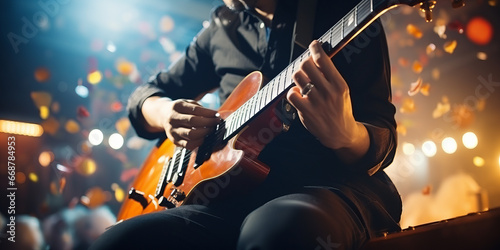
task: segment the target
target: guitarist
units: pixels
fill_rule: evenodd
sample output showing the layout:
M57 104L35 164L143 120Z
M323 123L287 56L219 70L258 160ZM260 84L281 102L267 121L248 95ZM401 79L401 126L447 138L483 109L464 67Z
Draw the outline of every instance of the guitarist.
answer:
M395 107L391 104L390 69L386 40L380 22L376 21L361 34L364 40L355 41L330 60L319 43L314 40L309 46L312 56L303 62L292 77L296 85L287 92L286 99L296 110L297 118L292 121L288 132L282 133L265 146L258 159L270 167L270 173L261 185L248 193L222 200L183 206L126 220L111 228L92 246L96 249L357 249L369 239L385 232L397 231L401 212L401 200L394 186L383 170L392 162L396 147ZM194 101L199 95L219 87L221 101L225 100L238 83L250 72L260 70L269 80L289 64L298 0L224 0L225 5L213 10L210 26L201 31L187 49L185 55L166 71L159 73L137 89L130 98L128 108L133 126L140 136L151 139L165 135L178 146L194 149L202 144L204 136L220 121L216 111L202 107ZM318 38L354 7L357 1L318 0L314 17L313 37Z

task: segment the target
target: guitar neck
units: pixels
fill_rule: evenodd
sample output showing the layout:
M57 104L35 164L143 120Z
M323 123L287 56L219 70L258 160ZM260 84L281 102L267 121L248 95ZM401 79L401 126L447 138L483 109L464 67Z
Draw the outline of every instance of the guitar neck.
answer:
M245 103L229 116L227 117L222 125L218 127L216 133L224 131L223 140L227 140L231 138L243 128L250 120L258 115L263 110L281 97L290 88L294 85L292 78L293 73L298 69L301 63L311 55L308 48L289 65ZM363 0L358 4L322 36L317 40L323 44L323 48L328 55L332 57L360 32L386 11L398 5L394 1L380 0Z

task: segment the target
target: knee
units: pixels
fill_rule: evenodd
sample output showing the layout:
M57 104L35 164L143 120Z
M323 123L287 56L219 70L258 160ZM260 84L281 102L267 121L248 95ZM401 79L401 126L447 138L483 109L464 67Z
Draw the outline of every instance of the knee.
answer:
M238 249L312 249L321 244L321 239L327 239L329 230L328 225L334 223L325 212L310 203L298 200L278 200L269 203L261 207L249 214L242 225L240 235L238 242Z

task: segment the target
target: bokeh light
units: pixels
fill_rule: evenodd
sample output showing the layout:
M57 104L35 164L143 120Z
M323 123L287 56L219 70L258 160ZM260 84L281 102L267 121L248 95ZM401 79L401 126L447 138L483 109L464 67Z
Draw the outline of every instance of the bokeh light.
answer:
M124 140L122 136L118 133L114 133L109 137L108 142L109 146L114 149L119 149L123 146L124 142Z
M51 152L49 151L45 151L41 153L40 154L38 159L41 166L45 167L49 166L49 165L54 159L54 154Z
M84 158L76 167L76 171L80 174L84 176L89 176L95 173L96 169L97 169L97 165L94 160L93 160L89 158Z
M98 129L94 129L89 132L89 134L88 139L91 144L95 146L100 145L102 142L104 138L103 133Z
M478 139L476 135L472 132L468 132L464 134L462 138L462 141L465 147L469 149L474 149L478 144Z
M457 148L457 144L456 140L451 137L446 137L448 138L443 139L442 144L442 148L444 152L448 154L452 154L456 152Z
M491 40L493 36L493 28L490 22L484 18L482 17L475 17L471 19L470 20L466 27L466 35L469 40L478 45L484 45L488 44Z
M473 164L477 167L483 167L485 165L485 161L484 158L477 156L476 155L473 159Z
M78 85L75 89L76 94L83 98L84 98L88 97L89 93L89 92L88 88L82 85Z
M95 84L93 85L100 83L102 79L102 73L100 71L96 70L88 74L87 79L87 81L91 84Z
M426 157L431 157L435 156L437 152L437 148L436 144L432 141L425 141L422 145L422 151Z
M411 143L404 142L402 146L403 152L406 155L412 155L415 151L415 146Z

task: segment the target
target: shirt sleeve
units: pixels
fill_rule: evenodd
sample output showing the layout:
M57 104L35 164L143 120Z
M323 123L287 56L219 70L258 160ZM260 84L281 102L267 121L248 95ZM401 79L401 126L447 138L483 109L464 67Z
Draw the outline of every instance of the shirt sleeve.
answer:
M160 72L141 85L133 92L129 98L127 107L130 121L136 132L139 136L148 139L155 139L160 137L165 133L151 133L145 129L145 121L141 111L144 101L151 96L156 96L167 97L174 100L182 98L189 99L193 99L202 94L219 86L220 79L215 72L210 50L210 43L212 34L217 27L214 23L213 14L211 20L209 27L202 29L186 49L184 55L171 66L168 70Z
M376 21L357 37L346 46L338 55L341 60L338 60L344 67L357 70L348 70L341 72L349 85L355 119L364 124L367 129L370 140L370 145L367 153L356 163L348 167L352 169L373 175L378 171L388 166L393 160L397 144L397 139L395 115L396 109L392 103L390 75L390 65L386 37L381 23Z

